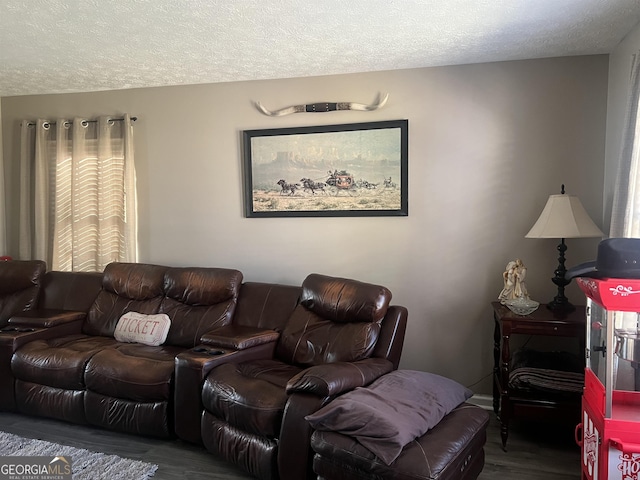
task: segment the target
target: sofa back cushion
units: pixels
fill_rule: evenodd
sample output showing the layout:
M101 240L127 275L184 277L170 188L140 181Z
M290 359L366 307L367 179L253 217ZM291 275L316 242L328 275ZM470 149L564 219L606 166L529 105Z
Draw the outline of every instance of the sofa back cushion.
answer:
M280 337L276 350L276 357L285 362L306 367L326 363L342 361L350 362L369 357L374 349L380 330L380 323L388 308L391 297L390 291L384 287L347 279L311 274L303 282L300 302L293 313Z
M90 335L113 336L116 325L123 314L132 311L145 314L151 314L158 313L161 302L164 296L164 276L168 267L147 264L127 263L111 263L105 268L102 280L102 288L89 310L86 321L83 326L83 333Z
M57 271L47 271L43 278L41 295L38 304L38 308L47 309L69 310L87 312L90 308L96 298L102 287L102 280L103 274L100 272L79 272Z
M168 315L171 320L171 326L165 344L190 348L200 343L200 336L214 328L230 324L234 314L242 281L242 273L237 270L218 268L170 268L165 272L164 283L165 296L158 312Z
M30 310L36 307L41 287L41 281L46 269L46 264L42 261L37 260L29 261L23 261L11 260L9 261L0 261L0 327L6 326L8 319L15 314L24 311Z
M233 321L235 325L274 330L278 332L282 332L298 303L302 290L300 286L294 286L255 282L244 282L240 291L237 309Z

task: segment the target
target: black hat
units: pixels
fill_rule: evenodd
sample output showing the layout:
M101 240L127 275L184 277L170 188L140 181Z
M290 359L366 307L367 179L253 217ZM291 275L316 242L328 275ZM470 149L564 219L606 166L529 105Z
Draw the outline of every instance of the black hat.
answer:
M567 270L565 277L568 281L575 277L606 278L629 278L640 279L640 238L610 238L601 241L598 246L597 260L580 264Z

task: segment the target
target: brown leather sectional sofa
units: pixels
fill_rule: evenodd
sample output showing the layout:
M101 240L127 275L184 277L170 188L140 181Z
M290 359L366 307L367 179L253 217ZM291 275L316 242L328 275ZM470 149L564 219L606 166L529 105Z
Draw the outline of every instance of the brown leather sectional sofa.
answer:
M312 477L311 428L303 418L342 393L367 384L398 367L408 315L404 307L390 305L391 293L384 287L316 274L309 275L300 287L243 281L241 271L217 268L177 268L154 265L113 263L102 273L45 272L42 262L10 262L12 267L0 268L0 409L94 425L123 432L164 437L176 436L191 442L203 444L210 451L242 467L256 477L266 479L299 479ZM167 313L172 324L165 342L159 346L117 342L113 332L122 314L132 311L147 314Z

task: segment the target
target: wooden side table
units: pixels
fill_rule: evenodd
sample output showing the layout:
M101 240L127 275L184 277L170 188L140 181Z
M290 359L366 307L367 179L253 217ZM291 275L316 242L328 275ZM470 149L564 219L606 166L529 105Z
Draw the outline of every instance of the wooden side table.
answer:
M577 306L575 311L565 314L555 314L543 304L532 314L525 316L517 315L498 302L492 302L495 323L494 336L494 363L493 408L501 423L501 437L503 449L506 449L510 419L518 417L532 419L565 420L574 416L578 423L581 406L581 394L559 394L514 390L509 388L511 351L509 342L512 335L532 335L570 337L578 339L581 356L584 360L586 327L585 306Z

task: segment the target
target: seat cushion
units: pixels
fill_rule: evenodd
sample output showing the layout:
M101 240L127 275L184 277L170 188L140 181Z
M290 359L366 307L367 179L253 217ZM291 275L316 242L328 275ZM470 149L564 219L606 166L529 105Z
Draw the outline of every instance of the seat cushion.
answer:
M297 367L285 364L276 360L262 360L235 364L224 364L213 369L205 380L202 392L203 407L217 418L221 419L240 430L272 438L278 437L287 399L286 388L287 381L301 370Z
M97 353L88 361L85 373L85 382L87 389L100 394L111 397L141 402L169 401L171 394L171 382L174 370L174 360L176 355L184 350L178 347L160 346L150 346L139 344L120 344L117 348L107 349Z
M85 364L97 353L106 348L115 348L117 342L112 337L90 336L82 334L77 334L63 337L45 340L36 340L28 343L18 350L12 357L11 366L13 374L17 379L38 384L69 390L85 390L84 375Z
M465 402L443 418L441 422L422 436L409 443L394 462L388 465L351 437L339 433L326 431L314 431L311 440L311 446L316 454L313 461L313 467L319 478L330 480L363 480L372 478L390 480L464 480L477 478L484 464L484 447L489 419L489 415L485 410Z

